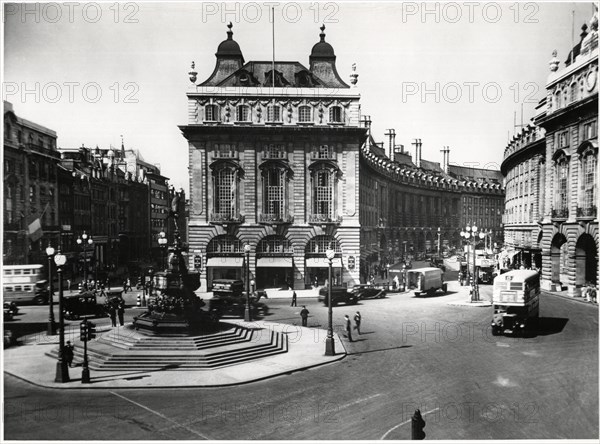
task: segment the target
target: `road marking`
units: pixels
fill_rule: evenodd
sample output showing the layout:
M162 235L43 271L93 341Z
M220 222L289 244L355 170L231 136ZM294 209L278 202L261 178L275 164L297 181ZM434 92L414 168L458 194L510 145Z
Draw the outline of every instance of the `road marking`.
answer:
M108 393L110 393L123 399L154 414L172 423L177 426L182 428L196 435L205 440L209 440L210 439L203 434L192 429L175 421L168 417L139 403L132 400L122 395L112 391Z
M386 432L380 439L380 440L384 440L392 431L398 428L411 422L412 418L399 424L393 427ZM424 416L428 414L436 411L439 410L439 407L436 408L422 414L422 416Z
M376 394L365 398L353 401L349 403L342 405L338 407L338 410L349 407L356 404L364 402L382 395L383 394Z

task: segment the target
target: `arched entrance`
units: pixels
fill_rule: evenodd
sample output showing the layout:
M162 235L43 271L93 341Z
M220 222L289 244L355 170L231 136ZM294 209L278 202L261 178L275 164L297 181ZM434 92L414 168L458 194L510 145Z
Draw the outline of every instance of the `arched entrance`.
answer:
M220 235L213 238L207 245L206 251L207 263L206 261L207 286L208 290L212 288L212 281L215 279L243 279L244 255L243 245L240 240L233 236L229 235Z
M563 234L559 233L554 236L551 245L551 281L554 283L561 283L561 267L565 266L565 271L568 258L567 249L567 239ZM563 286L567 282L562 282Z
M577 240L575 253L576 281L576 286L583 286L589 283L596 285L597 281L598 254L595 242L592 236L584 232Z

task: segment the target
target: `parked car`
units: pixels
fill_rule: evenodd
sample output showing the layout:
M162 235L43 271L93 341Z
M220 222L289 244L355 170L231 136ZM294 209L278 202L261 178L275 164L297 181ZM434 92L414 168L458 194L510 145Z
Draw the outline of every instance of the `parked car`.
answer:
M386 291L381 287L369 284L361 284L353 286L350 292L358 298L358 300L378 298L384 298L386 295Z
M10 309L9 309L5 307L4 310L3 318L4 322L11 321L13 320L13 315Z
M338 304L341 302L347 305L353 305L358 303L359 297L348 290L347 287L332 287L331 290L332 307ZM323 303L324 305L328 305L328 301L329 287L322 287L319 291L318 301Z
M3 305L4 310L8 310L12 315L12 316L16 316L19 312L19 309L17 304L13 301L7 302L9 301L5 301Z
M85 292L73 295L65 295L63 301L63 311L66 319L79 319L82 317L101 317L108 316L103 305L97 303L96 297L94 293L90 291Z

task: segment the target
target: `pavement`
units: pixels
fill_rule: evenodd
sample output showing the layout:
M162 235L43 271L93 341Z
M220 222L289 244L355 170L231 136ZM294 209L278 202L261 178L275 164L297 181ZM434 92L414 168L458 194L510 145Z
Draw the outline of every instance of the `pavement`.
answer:
M67 383L58 383L54 381L57 361L45 354L58 346L58 336L39 335L36 342L9 348L4 350L4 372L38 386L63 389L154 388L215 387L248 383L308 369L342 360L346 355L345 346L338 336L334 334L336 355L332 356L324 356L326 330L262 321L247 323L241 320L228 319L228 322L250 327L276 331L287 335L289 344L287 353L261 358L231 366L204 370L116 371L91 371L91 384L81 384L81 367L74 367L69 369L71 381Z

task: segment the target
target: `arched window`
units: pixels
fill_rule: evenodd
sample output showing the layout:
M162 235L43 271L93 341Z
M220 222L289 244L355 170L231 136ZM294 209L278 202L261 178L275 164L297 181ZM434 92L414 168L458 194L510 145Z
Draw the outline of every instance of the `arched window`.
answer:
M305 123L312 122L313 120L312 113L312 109L310 106L304 105L299 107L298 112L298 121L301 123Z
M204 120L208 122L216 122L220 121L219 106L215 104L209 104L204 107L205 113Z
M250 120L250 110L248 105L238 105L236 109L236 121L241 122L249 122Z
M343 118L342 109L340 106L333 106L329 108L329 123L341 123L343 122Z
M559 90L557 90L554 95L554 108L556 109L560 109L562 105L561 102L561 91Z
M570 85L570 102L575 102L577 99L578 101L578 92L579 88L577 83L575 82Z

